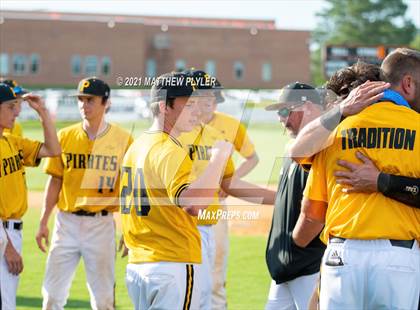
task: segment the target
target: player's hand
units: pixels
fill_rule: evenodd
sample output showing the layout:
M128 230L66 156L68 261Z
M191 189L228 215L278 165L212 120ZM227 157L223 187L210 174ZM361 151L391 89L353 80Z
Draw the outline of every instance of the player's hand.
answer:
M231 143L224 141L220 140L216 142L212 148L210 161L217 161L222 160L224 161L228 159L231 155L233 151L233 146Z
M36 241L39 248L42 252L46 253L46 249L49 245L49 230L47 225L40 225L39 229L36 235ZM43 241L43 239L45 244L44 246Z
M383 91L390 87L390 84L385 82L379 81L372 82L368 81L363 84L352 90L346 99L341 102L340 104L342 108L342 113L345 117L359 113L361 111L368 106L376 102L381 99L383 95Z
M40 113L47 111L44 100L39 96L31 93L23 95L23 99L27 102L28 102L29 106L37 112Z
M221 188L218 193L218 195L220 199L224 199L228 197L228 195L225 191L224 192Z
M128 252L129 250L125 244L123 236L121 236L119 243L118 252L122 252L121 254L121 258L123 258L128 255Z
M17 276L18 275L23 271L23 261L21 256L16 250L13 246L11 242L8 242L5 251L4 256L10 273Z
M363 163L361 164L356 164L343 160L338 160L338 165L348 169L350 171L335 171L334 174L337 178L335 183L341 184L346 186L342 191L347 193L358 192L377 192L377 182L380 172L372 161L368 157L364 156L361 152L357 152L356 155L358 159Z

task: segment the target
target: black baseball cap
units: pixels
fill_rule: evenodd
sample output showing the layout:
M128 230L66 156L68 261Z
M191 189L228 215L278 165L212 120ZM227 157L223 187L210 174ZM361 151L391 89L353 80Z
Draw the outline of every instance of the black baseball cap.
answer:
M18 100L17 96L13 89L11 87L4 83L0 83L0 104L15 101L13 102L17 102Z
M18 84L16 80L6 79L5 79L0 80L0 83L3 83L7 85L12 88L15 93L17 96L21 96L25 94L29 93L29 91L25 89Z
M304 103L307 101L309 101L314 104L318 104L321 105L322 103L321 97L318 91L313 87L307 84L302 83L298 82L294 82L285 86L281 91L279 99L277 103L268 106L264 109L268 111L278 110L284 107Z
M160 76L155 80L151 89L151 102L165 101L167 99L181 97L190 97L197 88L191 80L191 76L182 72L172 72L170 73L166 73Z
M98 96L102 97L109 98L110 94L110 88L107 83L95 77L87 77L89 78L82 79L79 83L77 88L78 92L74 94L70 95L71 96L75 96L79 97L80 96L85 97Z
M185 74L190 75L193 79L196 85L199 90L213 90L216 98L216 102L219 103L226 101L221 92L223 88L223 87L219 81L214 77L202 70L197 70L193 68L183 71Z

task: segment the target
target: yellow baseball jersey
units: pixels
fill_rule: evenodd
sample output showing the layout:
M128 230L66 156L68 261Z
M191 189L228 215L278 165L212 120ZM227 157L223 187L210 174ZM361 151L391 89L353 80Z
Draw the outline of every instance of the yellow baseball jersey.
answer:
M255 152L255 148L249 137L247 133L246 128L242 123L233 117L229 115L215 111L213 118L208 124L210 126L220 131L226 140L234 145L235 150L239 152L242 156L246 158L252 156Z
M335 130L333 144L319 153L315 156L304 193L307 198L328 203L325 227L321 235L322 242L327 243L329 236L333 236L354 239L389 239L408 240L415 239L420 240L420 209L409 207L378 192L372 193L354 193L348 194L342 192L343 186L336 183L336 179L332 172L343 169L337 165L337 160L341 159L357 163L356 151L360 151L370 158L382 172L420 178L420 114L405 107L399 106L390 102L382 102L370 106L357 115L346 118Z
M12 135L0 136L0 158L1 162L0 173L0 216L1 220L15 219L19 219L23 216L27 209L27 191L24 166L37 166L41 162L36 158L43 143Z
M212 146L219 140L224 140L224 136L217 130L206 124L195 127L192 131L181 134L178 139L181 143L183 147L187 152L190 158L193 162L192 171L192 178L196 179L198 177L204 172L208 165L210 159ZM198 219L198 225L212 225L216 224L218 220L216 216L217 210L221 208L218 195L216 192L214 202L209 206L203 214L204 216ZM232 159L230 158L227 163L224 172L223 178L230 178L234 173L234 165Z
M182 191L186 189L191 181L192 162L187 153L176 139L161 131L145 132L145 133L135 141L125 155L121 174L120 195L122 224L124 239L129 250L129 263L157 262L162 261L193 263L201 263L201 251L200 236L198 231L196 218L191 216L178 205L178 199Z
M11 129L4 129L3 133L6 134L11 134L16 136L23 137L23 131L21 125L19 123L15 122L13 128Z
M60 192L57 205L60 210L67 212L74 212L80 210L91 212L98 212L102 210L113 211L117 211L119 206L118 195L120 165L125 153L132 141L131 135L125 130L113 124L109 124L107 129L93 140L89 139L87 134L83 128L81 122L65 128L58 132L58 138L62 149L62 153L60 157L48 158L44 166L44 171L48 174L62 179L62 188Z

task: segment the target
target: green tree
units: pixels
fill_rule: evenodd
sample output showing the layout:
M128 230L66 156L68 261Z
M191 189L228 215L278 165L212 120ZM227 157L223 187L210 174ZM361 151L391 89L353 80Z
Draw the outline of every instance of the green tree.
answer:
M416 36L415 38L410 45L411 47L415 49L420 50L420 31Z
M319 21L317 26L312 35L313 42L321 49L326 43L332 44L365 45L410 45L416 35L417 30L414 24L406 15L407 6L403 0L325 0L328 4L322 11L317 14ZM315 60L319 64L323 61L315 56L322 54L318 51L314 51L312 56L312 75L314 83L319 81L322 74L322 66L314 64Z

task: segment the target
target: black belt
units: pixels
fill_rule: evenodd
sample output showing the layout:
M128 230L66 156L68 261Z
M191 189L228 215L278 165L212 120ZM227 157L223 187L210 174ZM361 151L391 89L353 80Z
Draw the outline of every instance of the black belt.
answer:
M412 248L414 244L414 240L401 240L389 239L390 242L392 246L399 247L407 248L410 249ZM330 237L329 241L331 242L329 243L344 243L344 242L346 239L347 238L335 237Z
M22 230L23 226L23 222L17 222L3 221L3 224L4 228L8 229L9 227L19 231Z
M105 210L103 210L99 212L90 212L83 210L79 210L71 213L78 216L90 216L92 217L97 215L98 214L102 215L103 216L107 216L109 212Z

